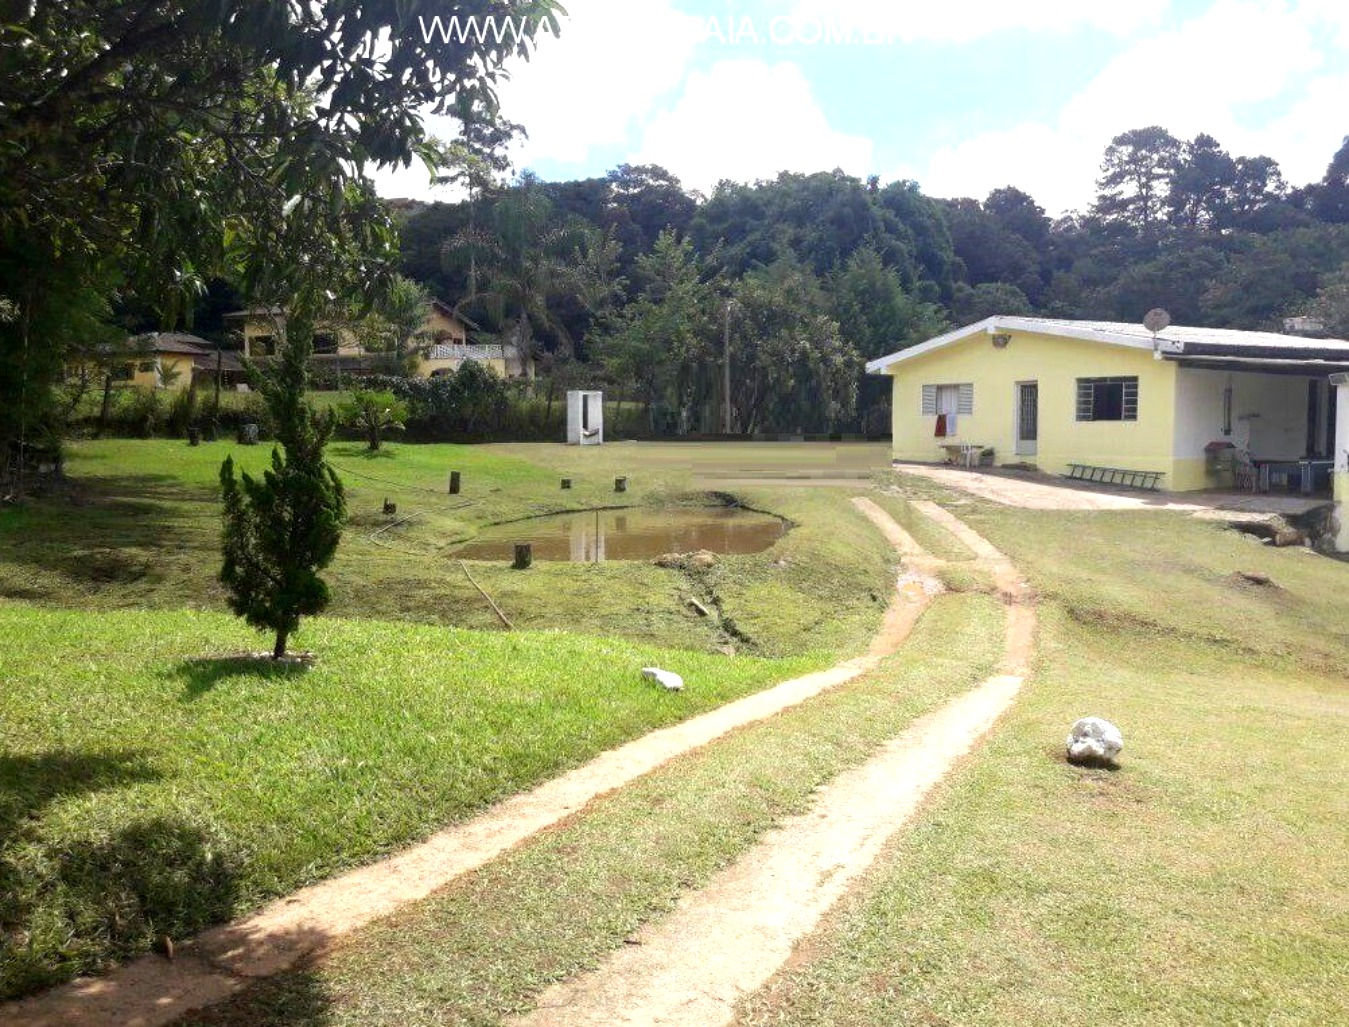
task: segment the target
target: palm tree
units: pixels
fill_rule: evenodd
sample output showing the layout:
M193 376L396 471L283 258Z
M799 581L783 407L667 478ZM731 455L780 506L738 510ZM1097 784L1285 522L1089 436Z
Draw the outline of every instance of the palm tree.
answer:
M442 260L451 270L473 265L477 279L471 282L472 291L459 302L458 310L471 306L482 310L488 322L517 355L525 368L535 355L536 333L553 334L566 354L572 351L575 344L565 324L556 315L550 304L564 297L584 297L586 289L580 256L595 231L582 224L557 221L551 202L537 189L535 180L526 176L519 187L502 196L492 209L484 226L465 229L446 241L442 249Z
M406 363L410 350L417 348L427 336L426 324L430 309L430 297L422 285L397 274L392 281L386 294L377 307L377 311L387 324L399 373L406 373Z

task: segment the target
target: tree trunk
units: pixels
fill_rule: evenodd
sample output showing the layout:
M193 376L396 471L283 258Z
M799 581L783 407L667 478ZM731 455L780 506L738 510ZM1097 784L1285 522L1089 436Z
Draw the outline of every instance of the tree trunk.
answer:
M275 660L280 660L285 656L287 643L289 632L285 630L279 630L277 634L272 657Z
M113 379L110 369L105 375L102 400L98 425L98 432L100 436L106 431L110 410L112 383Z
M380 432L377 426L371 425L368 429L368 447L371 452L379 451L381 445Z

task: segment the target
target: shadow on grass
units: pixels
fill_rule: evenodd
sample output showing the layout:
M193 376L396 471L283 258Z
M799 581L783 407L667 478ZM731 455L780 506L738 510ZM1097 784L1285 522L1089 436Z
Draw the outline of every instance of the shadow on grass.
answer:
M30 501L19 515L0 525L0 561L7 565L32 567L58 574L78 587L84 583L94 588L160 578L163 569L158 554L184 546L203 510L216 502L215 490L182 485L167 475L137 475L73 480L67 493ZM70 602L53 584L51 600Z
M184 700L193 700L205 695L221 683L242 677L261 678L270 681L283 681L305 674L309 668L304 662L290 660L274 661L267 655L238 654L230 656L185 660L170 672L172 676L183 680L185 684Z
M152 817L104 831L94 815L78 836L61 836L59 826L46 833L30 824L0 850L0 920L7 929L0 933L0 999L16 998L110 966L153 949L165 938L182 940L233 915L237 903L240 860L221 831L212 824L179 816Z
M59 750L34 755L0 756L0 845L11 837L22 822L34 816L54 800L137 782L154 781L162 775L149 763L148 752L133 750L118 750L102 752Z
M334 1022L331 998L318 972L311 968L301 967L260 982L219 1005L192 1013L176 1022L180 1027L326 1027Z
M108 824L108 813L121 808L111 803L90 810L76 826L39 820L40 812L57 800L160 778L145 752L129 750L101 752L56 751L36 755L0 757L0 925L0 1000L16 997L104 967L113 961L148 950L157 938L186 936L232 914L238 895L236 865L225 838L211 825L176 816Z
M340 459L391 460L396 458L396 453L386 447L373 452L367 445L350 443L330 445L329 450L331 455Z

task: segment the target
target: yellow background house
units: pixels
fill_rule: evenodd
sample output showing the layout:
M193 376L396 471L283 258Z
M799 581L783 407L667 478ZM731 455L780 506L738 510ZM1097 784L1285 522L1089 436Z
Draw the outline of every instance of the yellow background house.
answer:
M994 464L1031 464L1051 473L1067 473L1072 464L1160 473L1162 488L1179 491L1230 485L1210 467L1206 446L1225 443L1266 463L1318 459L1326 463L1343 456L1335 451L1336 422L1349 423L1349 405L1329 381L1332 373L1349 371L1349 342L1230 330L1168 327L1155 336L1141 325L996 316L868 363L868 372L892 376L893 455L897 461L935 462L966 446L992 448Z
M176 391L190 388L197 368L213 367L215 348L210 342L190 334L175 332L141 334L128 340L130 374L126 378L134 385L146 388L162 388Z
M457 316L449 305L439 300L430 302L426 321L417 341L417 361L413 372L420 377L432 377L456 370L468 359L486 365L505 378L534 378L534 360L522 361L514 349L497 345L477 345L469 343L469 325ZM357 374L381 370L377 363L383 354L367 353L350 327L320 325L315 332L314 347L316 364L333 364L343 371ZM225 315L238 323L245 356L253 359L273 356L285 330L285 313L279 308L256 308Z

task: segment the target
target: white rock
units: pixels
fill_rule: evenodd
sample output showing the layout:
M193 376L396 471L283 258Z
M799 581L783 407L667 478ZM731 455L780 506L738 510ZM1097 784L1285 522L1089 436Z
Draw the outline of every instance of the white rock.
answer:
M1123 750L1123 740L1121 731L1115 724L1098 717L1086 717L1078 720L1073 726L1066 742L1068 758L1074 760L1112 760Z
M650 667L642 669L642 674L646 677L655 681L670 691L681 691L684 687L684 681L680 675L660 668Z

